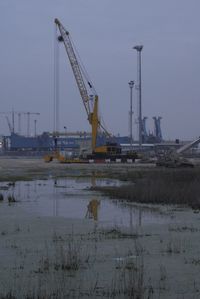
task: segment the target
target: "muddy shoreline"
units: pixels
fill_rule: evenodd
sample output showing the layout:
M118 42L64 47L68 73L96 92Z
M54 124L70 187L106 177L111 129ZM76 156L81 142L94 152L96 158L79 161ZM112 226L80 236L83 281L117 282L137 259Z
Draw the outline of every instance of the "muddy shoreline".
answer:
M137 169L144 168L149 169L156 166L152 164L88 164L62 164L55 160L50 163L45 163L42 158L10 158L0 157L0 181L12 180L19 180L48 178L50 176L57 177L70 175L75 176L87 175L90 176L95 173L107 176L122 175L130 169Z

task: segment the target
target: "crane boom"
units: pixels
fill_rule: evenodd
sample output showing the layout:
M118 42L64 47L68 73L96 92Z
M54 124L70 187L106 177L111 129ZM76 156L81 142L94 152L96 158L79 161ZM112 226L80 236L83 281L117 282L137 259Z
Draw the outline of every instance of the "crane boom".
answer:
M87 114L88 120L92 128L92 153L99 152L104 155L107 151L110 151L109 146L106 145L102 147L97 147L96 145L98 132L101 128L103 130L107 137L111 137L111 135L105 128L101 123L98 112L98 96L94 88L88 78L84 69L79 62L75 53L73 45L69 33L64 27L58 19L55 19L55 23L59 30L60 34L57 40L63 42L70 62L75 79L82 99L85 109ZM85 82L87 82L89 86L93 93L92 99L89 97ZM120 150L116 146L116 151ZM112 143L112 150L114 147Z
M69 60L71 65L76 82L83 102L87 114L88 120L89 122L92 127L92 151L95 151L96 145L97 135L99 127L102 127L99 120L98 113L98 97L95 93L94 98L94 102L93 107L90 107L91 104L90 101L81 70L81 68L77 58L71 42L69 33L64 27L58 19L55 19L55 23L58 27L61 35L58 39L59 41L63 41ZM88 82L88 83L91 89L93 87L92 86L90 82Z
M89 98L88 94L83 77L81 71L81 69L74 51L70 37L69 33L63 26L58 19L55 19L55 23L58 27L61 35L58 39L60 40L58 41L63 41L65 46L66 51L68 55L69 59L74 75L80 94L83 101L84 106L86 110L88 116L89 118L90 111Z

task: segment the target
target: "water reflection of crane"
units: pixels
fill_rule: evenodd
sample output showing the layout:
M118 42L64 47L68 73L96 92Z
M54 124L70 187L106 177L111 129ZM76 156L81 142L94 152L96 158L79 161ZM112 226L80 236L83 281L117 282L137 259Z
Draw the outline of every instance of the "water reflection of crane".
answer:
M57 190L58 192L57 185L58 187L57 183L58 183L56 178L54 181L54 193L53 208L53 216L56 217L58 216L58 199L57 196L58 198Z
M95 199L92 199L89 203L87 207L87 212L85 218L94 219L96 222L98 219L98 210L100 205L100 201Z

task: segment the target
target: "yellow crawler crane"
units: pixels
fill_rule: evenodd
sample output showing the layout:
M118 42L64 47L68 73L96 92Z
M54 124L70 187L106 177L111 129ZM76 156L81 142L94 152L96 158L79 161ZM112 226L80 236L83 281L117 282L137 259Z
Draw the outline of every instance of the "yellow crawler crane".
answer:
M115 143L103 145L104 146L97 147L96 142L97 144L97 136L101 128L107 137L111 137L111 136L101 123L98 113L98 96L91 82L88 77L84 68L78 60L73 47L69 32L67 31L58 19L55 19L55 23L59 30L60 34L58 38L59 41L64 43L65 48L70 62L75 79L82 99L87 115L88 120L92 128L92 143L91 145L92 149L92 153L91 158L97 156L107 157L105 156L107 155L121 154L121 147ZM92 97L88 95L88 93L85 82L88 84L90 91L93 95Z

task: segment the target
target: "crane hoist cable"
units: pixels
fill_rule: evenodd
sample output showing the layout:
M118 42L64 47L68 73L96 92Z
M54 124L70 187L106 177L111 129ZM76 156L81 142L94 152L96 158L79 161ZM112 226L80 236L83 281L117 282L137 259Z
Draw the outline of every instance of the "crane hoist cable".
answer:
M85 77L87 83L89 87L93 93L93 95L97 94L97 92L87 71L82 61L78 51L75 46L73 40L71 36L69 34L69 37L71 41L74 51L75 52L77 57L78 57L79 65L84 77Z
M57 134L59 131L59 100L60 96L59 91L59 49L57 39L57 27L55 27L54 47L54 127L53 125L54 134L58 135Z

